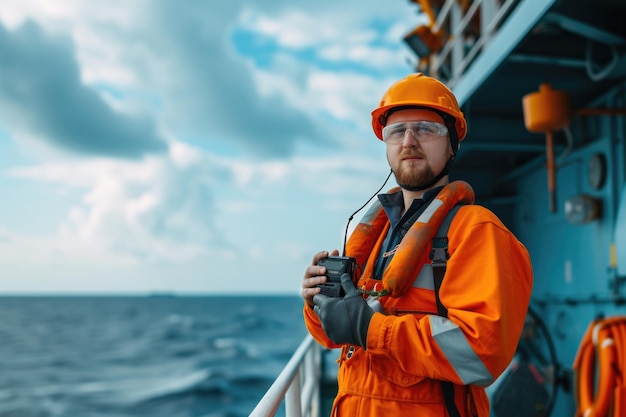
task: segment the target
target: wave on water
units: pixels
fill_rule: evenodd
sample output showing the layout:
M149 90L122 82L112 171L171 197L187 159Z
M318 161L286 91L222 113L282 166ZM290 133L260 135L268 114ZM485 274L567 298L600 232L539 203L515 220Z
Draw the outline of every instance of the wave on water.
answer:
M282 369L306 333L301 316L301 300L294 297L277 297L270 300L263 297L79 298L0 298L0 370L0 417L17 417L235 417L248 415Z

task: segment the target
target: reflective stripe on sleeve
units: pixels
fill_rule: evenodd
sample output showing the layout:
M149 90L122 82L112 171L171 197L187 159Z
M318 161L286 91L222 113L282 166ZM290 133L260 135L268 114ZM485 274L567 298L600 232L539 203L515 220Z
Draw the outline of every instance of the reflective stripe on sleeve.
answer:
M472 349L460 328L450 320L445 317L430 315L431 331L433 337L461 380L464 385L473 384L485 386L493 382L493 378L490 373L479 358Z

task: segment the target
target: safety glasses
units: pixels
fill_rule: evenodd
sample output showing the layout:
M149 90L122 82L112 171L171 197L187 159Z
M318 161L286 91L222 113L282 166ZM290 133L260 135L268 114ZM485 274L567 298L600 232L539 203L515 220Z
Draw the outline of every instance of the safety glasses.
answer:
M448 134L448 130L446 126L440 123L429 121L415 121L413 122L403 122L395 123L385 126L382 131L382 134L384 142L390 144L399 144L404 140L407 130L410 130L414 138L419 142L425 142L439 138Z

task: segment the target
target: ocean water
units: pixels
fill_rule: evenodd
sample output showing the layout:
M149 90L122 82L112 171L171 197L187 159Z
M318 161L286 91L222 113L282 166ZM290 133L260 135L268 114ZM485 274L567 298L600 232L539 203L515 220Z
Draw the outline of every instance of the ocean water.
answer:
M302 300L296 296L274 297L218 296L212 297L0 297L0 417L188 417L235 417L248 415L279 373L306 334L302 316Z

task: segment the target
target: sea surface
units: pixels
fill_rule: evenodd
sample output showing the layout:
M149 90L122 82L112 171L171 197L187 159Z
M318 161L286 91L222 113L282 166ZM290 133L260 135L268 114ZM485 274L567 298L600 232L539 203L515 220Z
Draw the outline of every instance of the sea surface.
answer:
M188 417L235 417L248 415L287 362L306 334L302 316L302 300L296 296L137 297L0 297L0 417Z

